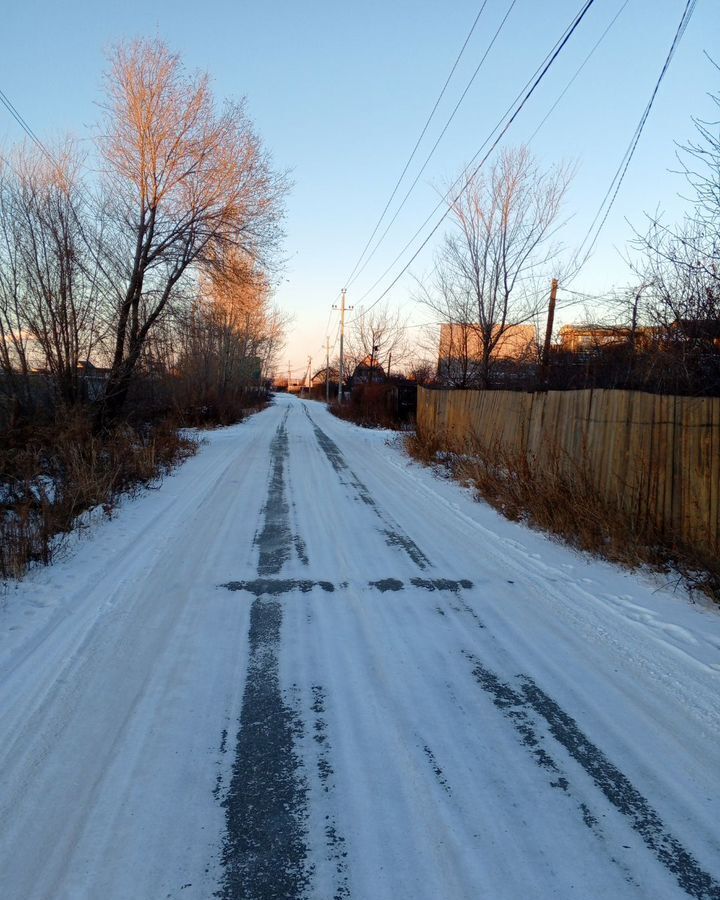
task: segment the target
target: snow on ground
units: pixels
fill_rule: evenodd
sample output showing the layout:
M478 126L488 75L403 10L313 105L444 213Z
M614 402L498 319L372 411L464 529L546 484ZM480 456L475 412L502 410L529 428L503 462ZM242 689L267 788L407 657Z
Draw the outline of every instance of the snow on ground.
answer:
M96 523L63 560L8 588L0 600L0 870L9 900L104 898L394 898L720 898L720 614L646 578L582 556L476 503L468 491L409 460L390 433L362 430L332 417L321 405L280 395L273 407L238 426L209 433L206 446L156 489L124 504L113 520Z

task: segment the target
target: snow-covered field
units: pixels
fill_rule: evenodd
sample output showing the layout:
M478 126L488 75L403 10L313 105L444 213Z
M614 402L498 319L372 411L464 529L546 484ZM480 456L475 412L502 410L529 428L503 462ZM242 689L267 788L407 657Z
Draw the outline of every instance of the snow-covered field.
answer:
M720 614L649 580L585 558L474 503L468 492L410 461L387 433L361 430L331 417L322 406L279 395L273 407L238 426L209 433L207 445L157 489L125 504L112 521L97 522L66 559L7 588L0 601L0 891L3 900L104 900L240 898L411 900L563 898L720 898Z

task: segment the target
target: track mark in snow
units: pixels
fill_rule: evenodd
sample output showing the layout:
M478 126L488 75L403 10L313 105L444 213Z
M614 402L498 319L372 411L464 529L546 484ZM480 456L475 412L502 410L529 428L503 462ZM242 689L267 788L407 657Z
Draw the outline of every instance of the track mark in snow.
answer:
M319 685L313 685L311 689L313 698L312 711L314 715L313 732L313 739L318 748L317 761L318 776L324 794L329 795L334 791L334 770L330 761L330 745L327 733L327 724L325 718L325 690ZM327 849L328 859L334 869L333 900L347 900L350 896L348 879L347 852L345 848L345 837L340 833L333 811L329 807L324 815L323 831Z
M547 722L551 734L585 770L605 796L629 821L632 827L664 866L675 875L679 884L688 894L701 900L718 900L720 896L720 883L701 869L697 860L667 830L660 816L620 770L583 733L575 721L565 712L527 676L520 676L526 703Z
M424 752L429 762L436 779L439 784L448 795L452 794L451 790L443 771L439 765L433 752L429 746L426 743L423 747Z
M393 547L399 547L407 553L407 554L420 569L424 569L431 564L426 556L408 536L395 530L386 529L383 532L386 538L387 545Z
M630 826L641 838L663 866L676 877L678 884L689 896L702 900L720 900L720 883L701 868L699 862L668 830L657 812L629 780L581 730L575 721L565 712L526 675L518 676L520 689L516 690L485 667L471 654L465 653L473 664L473 674L480 685L492 698L494 704L512 723L540 766L561 773L557 764L539 745L540 738L531 718L532 712L544 720L552 736L585 771L609 802L627 819ZM584 823L597 834L597 820L585 804L579 804ZM553 785L569 792L569 781L562 775Z
M454 607L457 612L465 611L472 618L479 629L484 629L485 625L473 607L463 599L459 598L460 607Z
M307 813L307 786L294 742L302 735L302 722L285 702L279 684L278 661L282 608L278 601L256 598L251 606L249 639L250 657L230 784L223 804L226 810L226 834L222 851L224 871L219 897L223 900L246 898L263 900L300 900L310 880L305 824Z
M326 723L322 716L325 711L324 702L324 691L319 685L312 686L313 701L312 710L315 714L313 740L322 747L318 755L318 773L325 793L329 791L328 781L334 772L328 758L328 752L326 728Z
M323 591L330 593L348 588L348 582L343 582L336 586L332 582L324 580L256 578L258 579L230 581L219 586L232 591L245 591L257 597L266 596L278 596L296 591L307 594L315 587L320 587ZM413 579L408 583L414 587L423 589L429 592L446 591L456 594L462 589L471 588L474 584L466 579L455 580L447 579ZM369 586L378 590L382 593L403 591L406 586L404 581L390 577L368 582ZM465 609L477 619L477 615L472 608L464 604Z
M395 578L386 578L375 581L370 581L369 586L378 589L381 593L392 592L398 592L404 590L404 582Z
M309 562L305 541L299 535L295 535L293 540L295 548L296 554L303 565L308 566Z
M466 579L454 580L438 578L438 579L411 578L411 584L429 591L449 591L457 594L461 588L468 589L473 588L473 583Z
M421 570L431 566L429 559L408 535L379 508L367 487L350 468L337 444L317 425L310 415L306 406L302 406L305 414L310 422L319 445L335 471L340 475L344 475L347 479L346 483L350 485L362 502L369 506L386 527L382 531L389 546L398 547L404 551Z
M318 581L303 579L281 579L259 578L254 580L234 581L219 585L231 591L245 591L257 597L264 596L277 596L295 591L307 593L317 586L326 592L334 592L335 588L332 582L322 580Z
M556 780L550 782L550 786L567 791L568 781L562 776L560 767L548 752L541 746L542 738L535 727L527 709L527 704L519 693L509 685L501 681L498 676L480 664L476 657L468 653L464 653L474 663L473 674L480 685L492 698L494 705L503 711L505 715L512 723L519 735L522 743L530 751L538 766L560 777Z
M222 731L220 745L219 749L220 757L217 762L218 766L222 766L222 758L227 752L228 731L225 727ZM216 776L216 781L213 790L213 795L216 800L220 798L223 785L223 776L221 772L218 772Z
M267 500L263 512L264 521L262 529L256 537L255 542L259 548L258 575L273 575L278 573L291 554L292 538L289 521L289 509L285 496L285 463L288 457L289 449L286 423L289 412L288 408L280 423L270 446L271 472Z
M466 579L455 580L442 578L434 579L411 578L410 583L413 587L420 588L430 592L439 591L446 591L457 594L462 589L469 589L473 587L473 583ZM378 589L381 593L392 592L398 592L405 589L405 583L399 579L390 577L368 582L369 586ZM467 608L474 614L473 609Z

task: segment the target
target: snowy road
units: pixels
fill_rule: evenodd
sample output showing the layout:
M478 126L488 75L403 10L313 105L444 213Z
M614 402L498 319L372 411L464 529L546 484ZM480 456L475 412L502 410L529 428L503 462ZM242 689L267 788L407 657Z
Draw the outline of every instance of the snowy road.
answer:
M331 417L321 405L280 396L273 407L239 426L214 432L203 449L157 490L126 504L114 520L96 525L67 558L4 594L0 611L0 893L5 900L205 900L220 898L351 900L519 900L523 898L720 898L720 616L602 563L588 561L473 502L465 491L412 463L381 433L363 431Z

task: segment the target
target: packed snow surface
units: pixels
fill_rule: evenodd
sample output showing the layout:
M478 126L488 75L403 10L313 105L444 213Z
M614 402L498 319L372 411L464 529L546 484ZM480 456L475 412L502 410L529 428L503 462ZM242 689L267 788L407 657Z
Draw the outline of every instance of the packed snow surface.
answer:
M321 405L279 395L272 407L239 426L211 432L205 446L157 489L125 504L111 521L96 523L63 560L6 589L0 600L0 891L4 900L204 900L219 898L351 900L520 900L526 898L720 898L720 614L659 583L586 558L496 514L460 487L411 462L389 433L365 431L331 417Z

